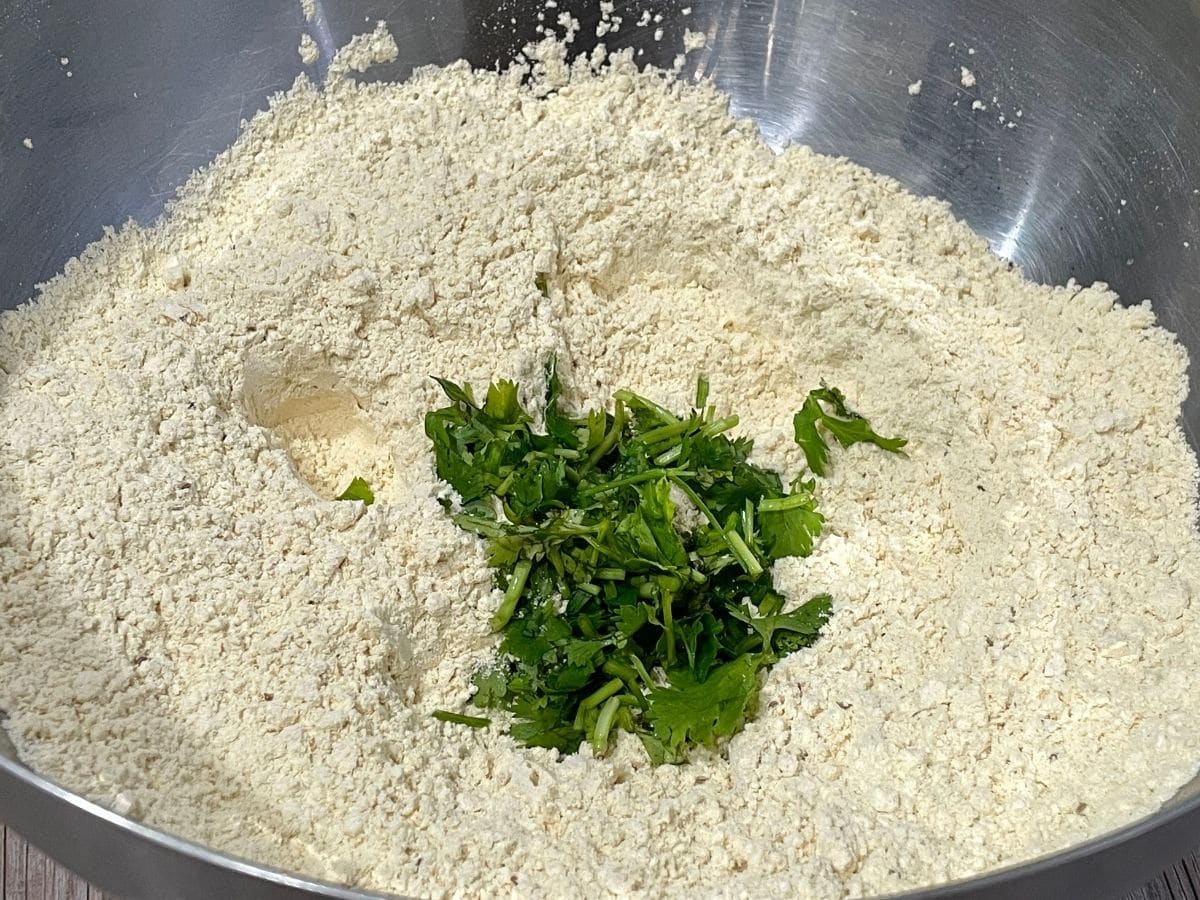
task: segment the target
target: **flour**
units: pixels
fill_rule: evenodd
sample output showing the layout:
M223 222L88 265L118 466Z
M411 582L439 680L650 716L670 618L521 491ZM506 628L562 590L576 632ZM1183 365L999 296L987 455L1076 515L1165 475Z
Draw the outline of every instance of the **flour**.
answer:
M1021 279L945 207L851 164L795 147L775 157L711 87L683 87L617 56L598 74L547 42L527 74L420 70L409 83L358 85L344 76L396 51L380 31L337 56L328 90L302 79L183 191L160 225L108 232L22 310L0 316L0 610L0 704L24 761L121 813L243 856L329 879L408 894L846 896L919 887L1056 849L1150 813L1195 773L1200 756L1195 462L1175 421L1185 390L1185 354L1144 305L1121 309L1104 285L1043 288ZM736 410L761 462L792 476L803 461L789 433L796 405L822 379L843 388L880 431L910 438L906 458L851 447L820 488L829 527L812 558L777 564L777 587L793 601L827 589L836 605L824 638L771 669L758 716L722 755L701 754L689 766L652 768L627 738L604 760L518 748L497 729L474 731L432 720L433 708L466 708L471 673L493 653L486 620L499 602L480 542L446 519L421 421L439 400L432 373L476 384L513 377L535 396L547 354L557 352L573 404L597 404L623 386L682 409L703 372L723 412ZM329 499L360 473L376 487L374 506Z
M298 50L301 60L304 65L313 65L320 57L320 49L315 40L311 35L304 33L301 37Z

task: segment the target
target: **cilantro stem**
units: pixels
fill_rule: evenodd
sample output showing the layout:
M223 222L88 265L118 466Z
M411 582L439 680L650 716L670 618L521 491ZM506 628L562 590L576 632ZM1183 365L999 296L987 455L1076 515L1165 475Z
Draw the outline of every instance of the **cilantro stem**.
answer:
M623 681L630 692L629 696L640 706L644 708L646 704L639 683L639 675L632 666L623 663L616 659L607 659L601 667L605 673L619 678ZM647 687L652 686L647 683Z
M667 658L667 668L674 668L676 661L675 638L672 606L673 596L672 591L660 591L661 601L662 619L666 644Z
M737 530L725 530L698 494L678 476L670 475L670 480L679 487L717 530L721 532L727 545L735 559L750 576L757 577L763 573L763 567Z
M630 656L630 663L648 689L654 687L654 682L641 659L635 655Z
M609 430L602 440L592 452L578 471L581 476L587 473L615 447L623 432L628 420L627 418L624 404L618 399L614 406L614 412L612 424Z
M706 375L700 375L697 380L697 387L694 408L697 410L703 410L708 398L710 385L709 380Z
M620 698L613 696L606 701L600 712L593 735L592 743L597 753L602 754L608 750L608 738L617 712L620 705Z
M614 395L614 399L634 408L640 408L652 412L665 423L673 423L679 421L677 416L650 400L627 390L618 390Z
M532 568L532 561L524 559L519 561L515 565L501 604L491 620L491 628L493 632L498 632L506 625L513 615Z
M584 699L580 705L582 709L590 709L595 707L615 694L623 688L624 682L618 677L611 680Z
M516 472L514 468L494 489L493 492L497 497L503 498L510 488L515 478Z
M739 417L735 415L724 418L710 423L703 428L701 434L706 437L713 437L737 426L740 421Z
M692 420L678 420L669 424L658 427L645 432L640 436L642 441L649 447L677 437L694 427L696 423Z
M806 505L811 502L811 495L806 492L797 492L781 498L763 498L759 504L759 512L780 512L789 511Z
M758 577L764 570L752 551L739 533L735 530L724 532L727 542L734 556L751 577Z
M673 480L679 477L692 477L695 473L685 469L662 469L650 470L600 484L580 492L581 497L588 498L624 487L646 482L669 478Z
M487 727L491 724L491 720L487 718L471 716L444 710L436 710L432 713L432 717L440 721L467 726L473 728L483 728Z
M661 466L675 462L682 454L683 448L683 444L676 444L668 450L653 459L654 463Z

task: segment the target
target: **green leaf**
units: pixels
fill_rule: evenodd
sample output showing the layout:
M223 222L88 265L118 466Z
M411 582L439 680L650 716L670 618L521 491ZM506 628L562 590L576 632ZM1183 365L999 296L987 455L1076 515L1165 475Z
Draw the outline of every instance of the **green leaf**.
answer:
M490 385L486 397L483 412L490 417L500 423L511 424L521 421L524 414L518 402L518 388L512 381L502 380Z
M434 448L436 472L439 478L449 484L459 495L465 504L480 498L487 492L488 486L484 472L475 465L472 455L463 447L454 434L455 430L462 427L462 415L458 410L445 409L428 413L425 418L425 431Z
M650 705L645 715L656 739L662 744L668 759L678 759L684 756L688 744L713 745L718 738L731 736L739 729L748 715L757 693L759 660L751 655L744 655L713 670L706 681L699 683L689 671L681 670L670 674L670 685L650 691L648 698Z
M434 376L434 380L439 384L443 391L451 401L465 405L474 408L475 404L472 396L469 387L464 387L445 379Z
M374 494L368 483L362 477L355 477L344 491L334 499L338 501L359 501L368 506L374 503Z
M778 474L742 461L737 461L731 467L730 476L713 484L707 493L712 511L717 518L723 521L732 513L741 512L747 500L756 505L765 498L778 498L784 495L781 479Z
M601 651L606 647L608 642L603 640L571 640L563 649L565 659L568 665L581 667L590 666L594 669L600 659Z
M544 419L548 436L554 438L561 447L574 450L580 447L579 433L581 424L563 415L560 406L562 394L562 385L557 370L557 360L552 356L545 364L546 394Z
M676 570L688 567L688 555L674 523L675 505L670 498L670 484L661 480L638 485L637 490L639 501L637 507L620 521L616 530L617 537L621 539L629 554L623 561L622 567L635 571L650 568Z
M482 708L499 707L508 693L508 678L504 673L496 669L476 673L473 680L476 687L476 691L472 698L472 703L476 706Z
M532 460L518 474L514 472L510 487L505 497L516 522L524 522L534 513L547 507L557 504L566 484L565 465L562 459L551 457L539 457Z
M763 651L777 657L811 645L820 634L831 613L832 600L828 594L821 594L814 597L790 613L752 617L744 608L731 610L733 615L750 625L761 639Z
M886 438L877 434L866 419L849 409L841 392L835 388L823 388L810 392L803 406L795 415L793 421L795 439L803 451L810 470L819 477L826 474L829 448L818 428L818 423L826 428L844 448L863 442L872 443L889 452L898 452L907 444L906 440L898 437ZM834 410L831 414L823 408L822 403L830 404Z
M817 423L823 420L824 414L815 396L811 393L801 408L795 415L793 420L795 441L801 448L805 456L808 467L814 474L823 477L826 473L829 450L828 446L818 430Z
M789 556L807 557L811 554L815 538L821 533L824 518L816 509L816 502L811 492L802 488L784 498L766 498L759 502L757 519L763 543L770 561Z

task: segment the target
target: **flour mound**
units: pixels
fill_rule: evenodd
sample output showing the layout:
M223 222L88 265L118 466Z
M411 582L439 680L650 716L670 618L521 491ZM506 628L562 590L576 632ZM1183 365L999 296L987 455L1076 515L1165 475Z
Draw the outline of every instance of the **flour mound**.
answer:
M1121 308L1104 286L1045 288L1021 279L939 202L910 196L892 181L799 147L774 156L710 86L686 87L618 55L599 72L546 45L529 71L422 70L407 83L358 85L343 75L395 52L380 35L337 57L326 89L302 79L187 187L159 225L109 232L22 309L0 316L0 708L24 761L71 788L162 828L276 866L397 893L841 896L914 888L1054 850L1150 813L1195 772L1200 755L1195 461L1175 421L1185 390L1185 353L1145 307ZM702 372L723 412L737 411L762 463L793 476L802 462L789 423L806 392L823 381L842 387L881 432L910 438L906 458L851 447L820 489L830 528L811 559L776 566L778 588L795 601L828 590L836 608L824 639L771 669L758 715L726 752L655 769L628 739L606 760L518 748L497 729L474 731L432 720L432 709L465 707L472 673L494 650L486 624L499 599L480 544L445 517L421 418L439 399L431 374L476 384L511 377L536 394L547 355L557 354L574 403L597 404L626 387L682 409ZM355 474L375 486L374 506L331 500Z

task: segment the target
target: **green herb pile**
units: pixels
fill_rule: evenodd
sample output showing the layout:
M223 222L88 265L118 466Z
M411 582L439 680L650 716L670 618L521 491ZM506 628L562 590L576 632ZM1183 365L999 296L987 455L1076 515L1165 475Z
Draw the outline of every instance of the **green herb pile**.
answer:
M435 451L437 472L462 498L452 517L458 525L487 539L488 558L505 595L490 625L502 635L496 666L476 675L475 707L512 712L511 736L524 744L573 752L586 740L598 755L607 751L617 728L638 735L654 763L683 762L691 748L731 736L752 715L761 671L783 656L816 640L830 611L830 597L819 594L789 613L772 585L770 566L784 556L808 556L823 525L811 479L798 478L786 489L777 474L750 463L751 440L727 436L739 420L715 415L704 378L698 384L694 410L681 417L628 390L615 393L613 411L595 410L577 418L562 412L562 387L553 362L547 365L544 428L536 431L512 381L493 383L479 404L468 387L437 379L451 404L426 415L425 429ZM795 417L795 433L813 475L824 475L828 464L827 434L843 447L865 441L895 453L906 441L878 436L834 388L813 391ZM489 725L488 719L438 711L439 719L475 727ZM681 528L678 505L693 506L698 526Z

